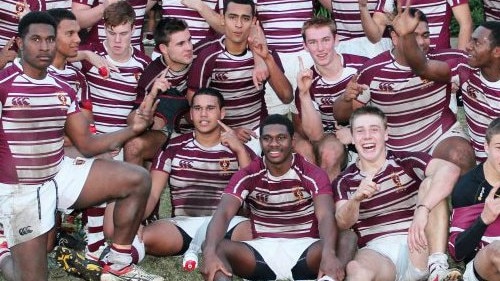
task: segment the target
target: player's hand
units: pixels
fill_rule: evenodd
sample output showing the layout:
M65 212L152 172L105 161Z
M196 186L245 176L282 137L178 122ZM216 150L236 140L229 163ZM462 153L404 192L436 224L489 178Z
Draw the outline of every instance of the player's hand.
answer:
M335 126L336 132L335 130L335 135L343 145L348 145L352 143L352 135L350 129L350 128L343 126L337 124L339 123L335 122Z
M327 275L335 279L336 280L344 280L345 275L345 271L340 261L335 255L331 254L327 254L323 253L321 259L320 266L318 274L318 279L322 277L323 275Z
M373 182L373 176L375 175L367 175L361 182L359 186L353 196L353 199L360 202L368 198L370 198L380 189L380 185Z
M307 68L304 67L303 59L299 56L298 58L299 62L299 72L297 75L297 86L299 90L299 93L302 97L302 95L309 94L309 90L312 84L313 73L311 69Z
M500 185L497 185L492 188L487 197L485 200L485 205L481 214L481 218L485 224L489 225L490 224L494 222L498 217L500 213L500 196L496 194L498 191Z
M344 92L342 95L343 100L347 102L351 102L351 101L356 99L364 90L368 90L369 88L367 85L363 84L358 84L358 74L354 74L356 75L353 75L348 83Z
M17 56L17 52L12 50L11 49L14 44L15 40L15 37L13 37L9 39L9 40L4 47L4 48L1 49L0 54L0 69L3 69L7 63L13 61Z
M245 143L249 141L253 138L257 138L257 134L252 130L247 128L241 127L237 127L239 128L234 128L233 130L239 140Z
M252 73L252 78L254 85L258 91L259 90L260 90L262 86L268 78L269 76L269 72L267 66L263 60L259 56L255 56L257 57L254 57L254 67Z
M134 115L131 120L131 124L129 125L135 133L140 134L149 127L150 127L153 122L154 118L154 114L158 105L160 99L156 99L158 92L157 90L152 91L147 94L139 106L136 110ZM152 87L155 89L155 86Z
M267 42L263 31L258 20L256 23L252 25L250 34L248 38L248 44L254 55L257 55L261 57L265 60L270 54L267 46Z
M359 7L360 9L363 8L367 8L368 1L366 0L358 0Z
M227 269L217 255L213 254L208 254L204 253L203 256L203 261L201 267L200 266L200 271L206 281L213 281L216 273L220 271L227 276L231 277L232 273Z
M168 65L167 68L162 71L158 77L159 78L156 78L154 83L151 89L150 93L154 93L157 94L162 93L169 89L171 87L171 83L169 81L167 77L167 74L169 70L169 69Z
M408 231L408 236L407 241L410 252L419 252L419 253L427 251L427 246L428 244L425 232L425 229L428 221L429 211L426 207L420 207L415 210L413 219L410 227Z
M110 74L111 71L118 72L120 72L118 68L104 57L100 56L97 54L93 52L89 51L84 51L85 53L85 59L91 64L97 68L100 75L102 77L105 79L109 78Z
M398 36L402 36L410 34L414 32L417 27L419 23L418 15L412 16L409 11L411 4L411 0L406 0L406 8L403 12L401 3L398 6L398 12L392 21L392 26L394 30ZM403 1L405 0L399 0L396 2ZM420 14L420 11L416 12Z
M237 152L243 149L244 150L245 149L243 143L237 136L234 130L229 127L229 126L225 125L222 121L218 120L219 125L221 126L222 130L220 138L221 143L229 148L234 152Z

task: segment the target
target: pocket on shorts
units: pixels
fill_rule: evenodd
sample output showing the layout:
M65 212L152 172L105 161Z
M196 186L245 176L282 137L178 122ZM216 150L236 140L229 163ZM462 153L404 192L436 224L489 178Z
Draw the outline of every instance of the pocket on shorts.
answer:
M11 190L7 191L1 191L0 194L0 222L7 219L11 217L13 213L14 197Z

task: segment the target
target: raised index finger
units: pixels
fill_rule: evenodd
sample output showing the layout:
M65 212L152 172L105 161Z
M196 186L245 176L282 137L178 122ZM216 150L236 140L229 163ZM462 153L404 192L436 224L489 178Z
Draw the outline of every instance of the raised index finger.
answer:
M304 65L303 60L301 56L298 56L299 64L299 68L301 71L304 70Z
M224 131L228 132L233 131L230 127L225 124L220 120L217 120L218 124L221 126Z

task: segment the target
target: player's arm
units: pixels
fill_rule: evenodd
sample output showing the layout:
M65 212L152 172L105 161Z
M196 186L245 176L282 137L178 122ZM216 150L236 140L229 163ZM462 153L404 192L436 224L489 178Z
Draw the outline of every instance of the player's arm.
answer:
M300 118L301 120L301 127L303 132L308 139L312 141L319 141L322 137L324 133L323 126L320 113L314 106L313 101L310 95L310 88L312 84L312 70L304 67L304 65L301 57L299 57L299 72L297 75L297 98L299 99L300 107L299 109L301 114Z
M438 203L447 198L448 195L450 195L457 180L460 175L460 168L456 165L448 161L436 158L433 158L427 165L425 172L426 176L426 180L430 180L430 192L425 193L424 198L420 198L418 204L422 204L429 209L433 209Z
M378 11L375 11L371 16L367 7L367 0L360 0L359 4L361 19L362 26L366 36L370 42L375 43L379 42L383 35L385 29L389 21L389 20L386 14Z
M230 148L236 155L238 162L239 168L243 168L249 165L251 161L250 155L244 145L239 139L236 134L235 131L228 126L223 123L222 121L218 120L218 122L221 127L223 131L220 138L222 144Z
M252 37L249 37L248 40L249 45L255 57L256 56L260 56L263 60L267 67L269 74L268 81L270 85L274 90L278 97L283 103L287 104L293 102L293 92L292 87L290 83L284 74L282 70L278 65L275 59L273 54L269 52L265 38L262 34L256 34ZM260 28L256 30L256 33L262 33L262 30Z
M322 244L322 256L320 266L320 272L319 277L325 274L335 278L335 280L343 280L344 274L341 264L336 257L336 252L335 252L337 237L337 228L335 224L335 217L332 211L334 208L333 198L331 194L321 194L314 197L314 206L315 212L318 222L318 229Z
M146 6L146 13L150 11L152 7L153 9L154 5L158 3L158 1L156 0L148 0Z
M201 0L182 0L181 3L186 6L198 12L205 20L209 25L212 28L218 33L223 34L225 30L224 26L222 23L222 19L221 15L207 5Z
M403 53L408 63L415 74L423 78L445 83L449 82L451 78L451 70L449 66L446 62L435 60L428 60L422 50L418 46L414 32L419 23L419 18L412 16L407 8L404 12L400 12L394 20L392 25L395 33L399 35L399 38L403 46Z
M224 266L216 254L216 248L219 243L224 237L230 221L237 213L241 206L241 200L230 194L223 194L216 210L207 228L206 238L203 247L203 258L204 262L201 270L205 276L207 280L212 280L216 272L220 270L224 272L225 274L230 276L231 274Z
M72 2L72 11L75 15L79 24L82 29L89 28L93 27L103 16L104 10L108 2L109 1L105 1L94 7L85 4L74 2Z
M335 219L337 220L337 224L340 229L348 229L354 225L358 221L361 202L365 199L372 197L381 187L373 181L373 175L367 175L360 183L358 187L350 199L346 200L340 200L336 202L336 208ZM334 185L337 185L337 179L334 183Z
M152 185L151 190L148 199L144 215L144 219L148 217L153 211L157 204L160 199L162 192L168 182L169 174L164 171L156 170L151 170L150 175L151 173Z
M358 95L359 95L365 90L369 90L367 85L360 84L357 82L358 78L357 74L352 76L352 77L347 85L345 90L340 97L335 100L333 104L333 114L336 121L343 122L348 122L351 115L353 111L353 101L355 101Z
M468 4L469 3L465 3L460 5L452 7L453 14L459 25L458 44L458 49L465 50L468 43L471 37L473 30L473 23L470 8Z
M65 132L72 142L84 156L91 157L103 153L115 150L123 146L126 141L140 134L152 124L158 101L155 101L156 97L156 93L152 93L147 95L139 107L139 113L134 116L134 117L126 128L110 133L94 135L89 132L89 122L82 112L78 112L68 115L65 125Z

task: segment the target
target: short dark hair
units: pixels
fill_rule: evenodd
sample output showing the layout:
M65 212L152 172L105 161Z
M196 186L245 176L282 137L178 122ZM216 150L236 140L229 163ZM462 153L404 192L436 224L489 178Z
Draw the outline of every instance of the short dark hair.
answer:
M486 21L479 25L491 31L489 38L489 39L491 42L491 48L497 47L500 46L500 21Z
M62 8L55 8L47 10L47 13L53 17L57 25L63 20L77 20L75 15L70 10Z
M32 11L27 14L23 17L22 18L18 25L18 36L22 39L24 39L25 35L27 34L29 30L29 26L32 24L44 24L51 25L54 29L55 32L57 32L57 24L53 17L49 14L46 12L36 11Z
M500 117L498 117L491 121L486 131L486 137L485 135L486 141L489 144L494 135L500 134Z
M171 17L165 17L160 20L155 29L154 33L154 37L156 45L163 44L168 45L172 34L178 32L188 29L187 22L182 19Z
M350 118L351 131L352 133L353 127L353 123L356 118L363 115L371 115L379 117L382 121L385 129L386 127L387 129L387 118L385 114L378 107L372 106L363 106L353 111Z
M315 27L313 28L328 27L334 36L337 32L336 25L334 21L332 19L320 16L316 16L312 18L304 22L304 23L301 30L301 34L304 41L305 43L306 39L305 32L310 28Z
M259 134L262 135L263 133L263 128L268 125L275 125L273 124L284 125L287 129L288 132L293 138L294 134L294 129L293 124L290 119L282 115L278 114L272 114L268 116L262 121L262 122L259 129Z
M224 107L224 98L222 94L217 90L213 88L208 87L206 88L201 88L197 90L194 94L192 98L192 101L194 101L195 97L202 95L207 95L212 96L217 98L220 108Z
M252 16L255 16L256 12L256 10L255 3L252 1L254 0L226 0L224 1L223 14L226 14L228 4L232 2L233 3L245 5L250 5L252 10Z
M105 25L109 26L113 28L119 25L129 23L132 25L134 24L136 16L134 8L126 1L118 1L106 7L103 13L103 18Z

